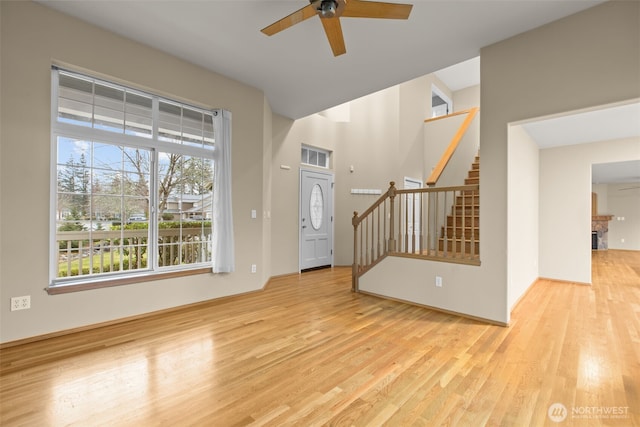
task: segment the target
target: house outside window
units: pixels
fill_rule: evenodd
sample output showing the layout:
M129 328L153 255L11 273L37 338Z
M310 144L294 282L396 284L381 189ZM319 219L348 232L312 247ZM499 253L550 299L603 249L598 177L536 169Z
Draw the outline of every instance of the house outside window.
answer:
M85 75L55 68L52 72L52 137L51 288L125 277L151 275L166 272L211 267L213 254L212 235L215 129L214 112Z

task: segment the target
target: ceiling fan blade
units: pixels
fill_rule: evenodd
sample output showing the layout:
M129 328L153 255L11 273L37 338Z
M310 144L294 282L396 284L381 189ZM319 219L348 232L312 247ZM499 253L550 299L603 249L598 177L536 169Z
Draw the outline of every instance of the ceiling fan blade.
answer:
M262 29L261 31L266 35L271 36L307 19L317 15L317 1L315 1L310 4Z
M338 56L346 53L346 49L344 40L340 21L338 17L334 17L332 18L321 18L320 20L322 23L327 37L332 49L334 56Z
M341 16L344 17L369 18L394 19L408 19L408 18L412 9L412 4L402 4L372 1L352 0L347 0L346 6Z

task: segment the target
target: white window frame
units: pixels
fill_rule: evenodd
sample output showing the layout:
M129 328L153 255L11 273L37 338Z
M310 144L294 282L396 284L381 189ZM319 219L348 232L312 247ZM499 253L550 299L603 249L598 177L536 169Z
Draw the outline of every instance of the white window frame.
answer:
M99 284L104 281L106 286L112 286L111 282L117 285L155 279L168 273L172 277L181 272L189 274L212 270L212 261L159 267L157 258L158 236L158 224L157 215L153 214L158 206L158 153L167 152L208 159L213 162L215 157L215 147L204 148L158 140L159 102L164 101L173 103L208 114L217 115L218 111L194 106L151 93L139 90L117 83L69 70L61 70L52 66L51 135L50 213L50 278L49 293L61 293L60 288L72 288L78 285L93 284L87 289L103 287ZM66 137L148 150L151 154L150 183L149 193L150 203L149 228L147 257L147 266L143 269L75 276L62 278L58 277L58 253L56 233L57 229L56 212L58 194L57 157L58 137ZM84 76L98 82L128 89L152 97L153 127L151 138L123 134L58 121L58 80L59 70L79 76ZM121 218L124 225L125 218Z
M319 167L325 169L329 169L330 161L330 156L331 152L330 151L314 147L308 145L302 144L301 148L301 164L307 166L312 166ZM318 162L314 163L309 163L310 153L312 152L316 153L316 158L319 158L319 154L323 154L325 157L325 161L323 165ZM305 162L302 158L302 156L306 149L307 153L307 161Z
M433 106L431 101L432 114L432 118L444 116L453 113L453 102L439 87L432 83L431 98L432 101L434 96L438 96L440 98L445 102L446 108L446 112L443 114L439 114L437 109L436 111Z

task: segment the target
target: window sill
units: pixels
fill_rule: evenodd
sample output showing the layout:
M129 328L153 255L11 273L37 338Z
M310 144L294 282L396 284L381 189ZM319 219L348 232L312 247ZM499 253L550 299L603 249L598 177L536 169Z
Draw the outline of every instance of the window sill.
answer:
M203 274L212 273L212 268L206 267L204 268L167 272L148 275L143 275L132 277L127 277L93 281L93 282L74 284L50 286L45 289L49 295L53 295L77 292L89 290L105 288L132 284L159 280Z

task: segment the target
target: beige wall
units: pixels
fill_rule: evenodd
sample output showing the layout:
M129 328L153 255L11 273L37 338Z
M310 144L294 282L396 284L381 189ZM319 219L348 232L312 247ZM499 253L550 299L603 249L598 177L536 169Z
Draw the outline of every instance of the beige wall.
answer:
M378 196L349 194L352 188L373 188L386 191L389 181L401 179L402 175L398 173L398 163L407 159L397 153L404 151L411 151L411 147L403 147L399 137L398 113L400 88L396 86L350 102L341 108L348 121L334 121L335 114L324 113L316 114L294 121L274 115L273 134L273 168L272 263L274 276L298 271L298 202L301 144L325 149L332 152L331 172L335 173L334 204L334 265L350 265L352 261L352 241L353 231L351 220L354 211L364 211ZM414 166L418 171L421 166Z
M640 94L640 35L638 25L640 2L608 2L601 5L484 48L481 52L481 172L481 265L470 272L464 267L443 266L436 263L407 260L388 260L394 264L402 264L410 274L403 275L402 286L430 305L502 322L508 322L510 317L508 282L511 266L508 262L507 230L509 206L507 186L508 174L508 125L522 120L637 98ZM393 296L401 292L390 286L368 273L361 281L361 288ZM434 290L433 277L444 271L447 275L440 291ZM544 274L541 259L540 274ZM530 284L518 284L518 289ZM544 251L541 237L540 252ZM541 182L541 194L545 191Z
M354 210L363 211L376 197L350 195L350 188L387 188L390 179L400 183L405 175L423 175L423 119L429 116L430 79L420 78L348 103L348 122L333 121L330 115L314 115L295 121L272 114L262 92L30 2L0 2L1 43L0 218L0 287L2 302L12 296L32 295L32 310L9 312L7 303L0 304L0 341L4 342L134 315L261 288L268 277L298 270L298 192L301 143L333 151L332 170L336 175L335 265L351 264L352 238L351 216ZM110 78L204 106L227 108L233 113L233 183L237 273L227 275L201 275L49 297L42 289L48 285L50 130L50 66L53 61L98 73ZM395 296L385 285L400 282L396 297L411 296L418 302L502 322L509 320L507 241L508 204L507 189L507 124L529 118L638 97L640 93L638 61L640 39L637 24L639 2L612 2L482 49L481 155L482 159L481 268L394 258L363 278L362 284L370 290ZM444 277L444 287L435 290L432 279L436 274ZM7 218L17 218L28 227L28 233ZM251 208L263 215L256 220L249 219ZM250 274L250 264L257 264L259 274ZM15 186L16 177L29 177ZM472 95L461 94L463 104Z
M258 215L262 214L262 260L259 273L261 277L262 282L265 283L269 280L272 274L272 253L271 249L272 239L271 216L272 208L273 170L272 158L273 158L272 118L273 114L270 106L264 97L263 134L263 148L262 169L263 173L262 186L262 212L258 211Z
M0 2L1 18L1 157L0 180L1 185L0 264L0 341L4 342L139 314L261 288L268 276L268 251L264 251L263 244L268 245L269 235L260 219L250 220L251 208L261 213L268 197L270 156L268 144L271 132L264 119L271 114L261 92L195 66L30 2ZM200 275L49 297L43 289L49 284L49 265L50 133L50 69L53 61L98 73L118 81L204 106L225 108L233 113L233 184L236 248L236 273L225 275ZM31 295L31 310L9 312L9 297ZM250 264L257 264L259 274L250 274Z
M596 214L600 214L604 215L608 213L608 184L592 184L592 193L596 193L597 197L596 204L597 202L597 210Z
M640 94L640 57L640 37L637 20L640 4L636 2L609 2L485 48L481 51L482 103L483 118L481 128L483 168L481 173L483 185L482 228L491 230L492 257L509 272L513 266L504 264L503 258L505 237L505 228L498 225L515 219L505 218L507 202L504 197L507 144L507 124L520 120L600 105L635 98ZM572 261L565 258L570 251L561 248L556 239L551 245L545 215L549 186L541 169L548 158L540 154L540 214L540 276L590 282L586 275L568 277L565 272L552 269L546 262L552 258L549 248L555 248L555 264L564 259L563 264L570 265ZM580 246L581 237L565 235L570 240ZM485 214L487 200L491 202L492 215ZM565 172L562 180L573 179L570 172ZM583 183L590 189L590 180ZM564 212L566 218L574 216ZM589 251L587 241L583 246Z
M300 150L302 143L332 151L331 171L335 174L334 265L352 265L353 231L351 220L354 211L363 212L377 199L379 195L351 195L351 189L377 189L387 191L390 181L395 181L398 188L402 188L404 177L411 177L423 182L426 178L423 156L424 150L424 119L429 117L431 109L430 100L432 82L437 84L448 93L448 89L434 75L427 75L352 101L333 110L319 113L294 121L278 116L273 118L273 184L272 241L271 250L273 275L287 274L298 271L298 205Z
M608 239L609 249L632 250L640 250L640 182L635 183L615 184L607 184L607 213L614 215L613 220L609 222L609 232Z
M534 283L539 276L538 268L539 264L538 256L539 248L539 215L538 211L539 199L539 148L526 132L521 125L509 126L508 159L508 264L509 268L508 285L508 306L511 311L516 302L522 297L530 285Z
M593 163L605 163L632 160L640 160L640 138L634 138L546 149L540 151L540 203L539 207L540 223L540 276L557 279L591 284L591 168Z
M479 107L480 103L480 85L475 85L453 92L454 111L460 111L472 108L473 107Z

